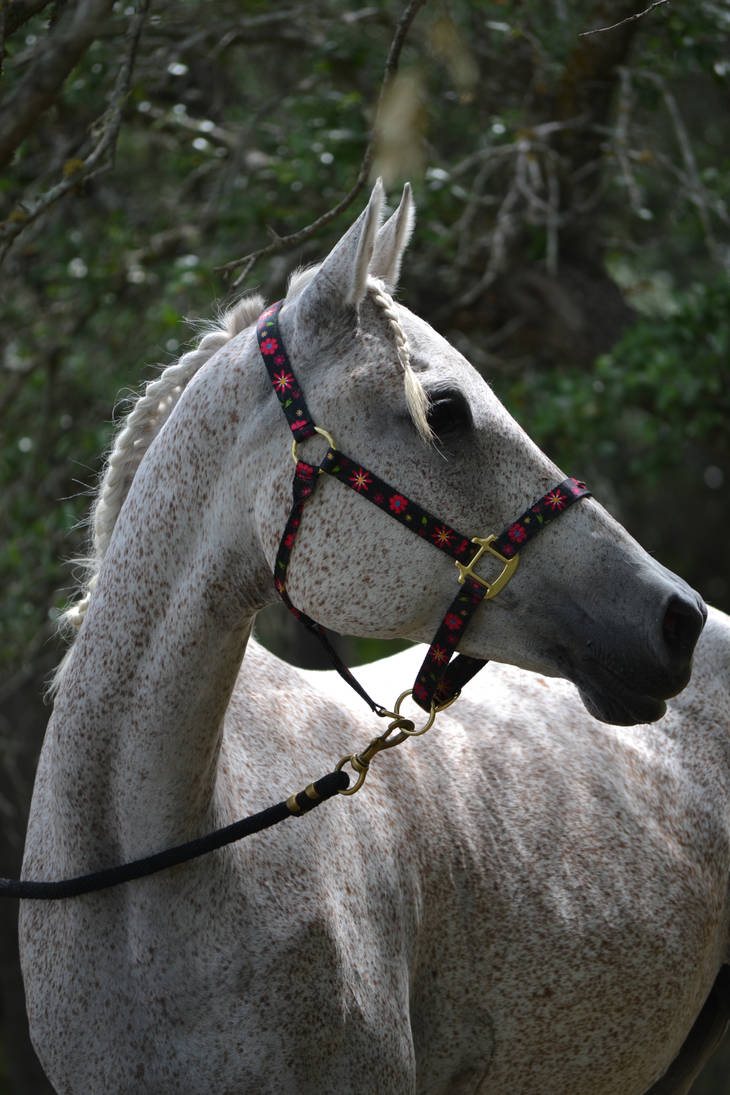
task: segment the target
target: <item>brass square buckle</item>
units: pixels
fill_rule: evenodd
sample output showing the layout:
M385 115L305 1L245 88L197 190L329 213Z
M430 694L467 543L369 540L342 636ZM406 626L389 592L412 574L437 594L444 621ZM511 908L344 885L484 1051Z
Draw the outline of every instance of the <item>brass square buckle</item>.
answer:
M490 546L493 541L497 539L496 534L491 534L485 538L472 538L471 542L479 546L479 550L467 565L456 560L455 564L459 572L458 584L463 584L468 576L487 589L484 599L489 599L497 595L506 585L516 570L519 560L519 553L509 559ZM491 582L474 573L474 568L486 551L503 563L503 570L495 580Z

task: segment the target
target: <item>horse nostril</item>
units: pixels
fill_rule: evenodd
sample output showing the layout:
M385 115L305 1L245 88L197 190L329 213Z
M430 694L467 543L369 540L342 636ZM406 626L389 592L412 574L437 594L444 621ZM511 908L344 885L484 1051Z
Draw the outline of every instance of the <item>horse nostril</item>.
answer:
M674 595L670 599L662 623L662 631L665 642L671 654L679 657L690 658L705 622L706 614L694 603L685 599L678 595Z

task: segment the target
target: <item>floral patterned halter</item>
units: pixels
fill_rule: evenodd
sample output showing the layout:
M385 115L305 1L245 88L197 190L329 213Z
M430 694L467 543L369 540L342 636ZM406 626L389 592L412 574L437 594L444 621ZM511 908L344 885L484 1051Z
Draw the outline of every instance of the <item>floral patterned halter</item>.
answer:
M454 559L458 572L459 588L434 637L412 688L414 700L425 710L434 713L453 703L464 686L487 661L455 652L478 604L497 595L510 579L518 565L520 549L551 521L575 502L591 493L583 483L569 477L555 486L498 535L470 538L436 517L356 461L339 451L329 433L314 424L295 376L279 330L278 316L284 302L280 301L266 309L256 322L259 347L273 386L294 437L292 451L296 465L293 483L293 505L281 539L274 570L275 587L289 610L317 636L340 675L354 688L378 715L393 714L372 700L335 652L323 627L295 607L288 596L286 586L287 571L306 501L312 496L321 472L334 477L399 521L402 525ZM317 433L325 438L329 447L319 467L298 458L297 443ZM486 552L498 561L504 569L491 583L474 572L474 567Z

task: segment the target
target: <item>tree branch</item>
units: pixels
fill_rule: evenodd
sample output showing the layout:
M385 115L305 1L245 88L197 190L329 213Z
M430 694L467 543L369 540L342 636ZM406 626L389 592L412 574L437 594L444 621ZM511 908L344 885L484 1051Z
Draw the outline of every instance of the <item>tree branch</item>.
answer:
M670 1L668 0L654 0L645 10L631 15L609 26L594 29L579 33L578 37L586 37L594 34L603 33L613 30L626 24L634 22L642 18L658 7Z
M336 205L305 227L287 236L279 237L267 246L215 268L219 272L226 273L242 267L241 272L232 284L235 289L243 282L255 264L262 258L299 244L310 238L350 206L366 184L373 160L377 122L385 93L397 71L402 48L413 20L427 0L410 0L397 26L389 51L374 113L374 117L367 146L354 184L350 190Z
M151 0L141 0L139 10L131 19L127 33L128 46L118 72L108 108L92 127L92 133L98 138L94 146L84 159L68 159L63 168L63 178L39 197L33 200L19 203L6 221L0 224L0 266L16 237L52 205L72 189L112 166L124 108L129 92L140 37Z
M49 37L39 56L29 68L10 101L5 104L0 114L0 168L8 163L18 146L28 134L36 120L57 98L68 75L78 63L97 35L101 22L112 10L112 0L83 0L69 15L62 19Z

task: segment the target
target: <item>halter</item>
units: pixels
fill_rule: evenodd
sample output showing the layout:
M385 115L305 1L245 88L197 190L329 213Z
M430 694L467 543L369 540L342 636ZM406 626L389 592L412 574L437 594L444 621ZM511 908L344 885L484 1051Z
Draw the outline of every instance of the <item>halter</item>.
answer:
M367 747L389 748L415 733L425 733L437 714L457 699L462 688L488 661L455 652L479 604L500 594L512 577L519 563L519 552L538 532L575 502L591 493L583 483L568 477L544 495L498 535L468 537L438 518L338 449L330 432L314 424L284 345L278 321L283 299L265 310L257 321L258 345L274 389L293 436L292 453L295 463L292 507L280 543L274 567L274 584L285 605L322 643L336 670L379 716L394 719L387 732ZM323 627L293 605L288 595L286 582L289 564L307 500L311 498L323 473L337 479L455 561L458 589L446 611L412 687L400 695L392 711L374 702L336 653ZM319 433L329 446L319 466L310 464L299 458L298 443ZM400 716L400 705L411 692L416 703L430 714L428 724L416 732L412 722ZM362 785L369 761L365 753L344 758L340 763L350 762L360 778L355 788L343 793L353 793ZM474 570L486 554L497 561L503 569L491 581ZM387 741L393 728L400 734Z
M362 752L344 756L334 770L282 802L207 835L140 859L72 878L50 881L0 879L0 898L54 900L75 897L143 877L196 858L268 828L288 818L303 815L338 794L352 795L362 786L374 755L430 730L437 714L455 701L463 687L487 661L455 652L477 606L499 594L514 574L519 561L519 550L546 525L590 491L576 479L565 479L525 511L499 535L468 538L337 449L330 433L314 424L296 380L277 325L282 300L265 311L257 322L259 347L275 391L294 437L292 449L295 465L292 508L278 550L274 572L275 585L284 603L323 643L336 669L379 716L392 719L385 732L374 738ZM452 557L456 565L458 589L434 637L412 688L400 694L391 711L373 701L335 652L322 626L297 609L286 593L287 570L305 506L323 473L334 477L383 510L409 530ZM329 447L319 467L305 462L298 455L298 443L318 433L325 438ZM410 694L429 715L426 724L419 729L399 712L402 703ZM498 576L490 581L474 570L486 554L495 558L502 568ZM353 785L343 767L349 764L358 777Z

